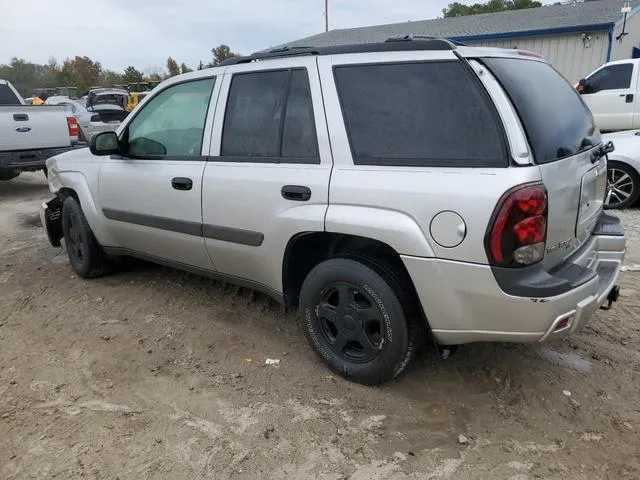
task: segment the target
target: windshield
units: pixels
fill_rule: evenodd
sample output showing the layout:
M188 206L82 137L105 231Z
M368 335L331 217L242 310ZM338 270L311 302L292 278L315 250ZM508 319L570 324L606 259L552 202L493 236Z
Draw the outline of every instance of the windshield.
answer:
M508 94L518 113L525 129L537 163L549 163L584 151L601 142L600 133L596 127L591 113L573 87L552 67L545 62L510 58L487 58L483 61L496 77Z

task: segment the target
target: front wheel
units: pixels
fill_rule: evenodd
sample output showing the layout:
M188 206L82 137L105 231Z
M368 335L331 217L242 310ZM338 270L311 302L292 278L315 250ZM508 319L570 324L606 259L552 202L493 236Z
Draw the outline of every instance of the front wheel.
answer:
M329 368L353 381L369 385L379 384L396 377L406 368L416 349L416 330L411 328L405 317L400 300L388 281L370 267L352 259L336 258L319 263L309 274L303 284L300 297L300 321L302 329L310 345Z
M109 267L108 262L90 228L80 205L76 199L72 197L67 197L63 203L62 218L63 235L65 240L65 244L70 262L75 272L82 278L94 278L103 276L109 272Z
M632 206L637 201L640 194L640 185L638 173L630 166L624 163L615 161L609 161L607 173L607 187L605 199L605 209L623 209Z

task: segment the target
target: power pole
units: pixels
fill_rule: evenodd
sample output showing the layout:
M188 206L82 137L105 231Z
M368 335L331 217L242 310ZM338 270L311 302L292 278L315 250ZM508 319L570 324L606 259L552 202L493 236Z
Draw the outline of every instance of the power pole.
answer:
M325 0L325 32L328 32L329 30L329 0Z

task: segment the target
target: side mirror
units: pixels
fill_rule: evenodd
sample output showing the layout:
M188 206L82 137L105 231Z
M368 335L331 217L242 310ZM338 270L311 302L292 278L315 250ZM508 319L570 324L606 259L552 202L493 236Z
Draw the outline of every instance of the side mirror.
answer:
M581 94L584 94L586 90L586 81L584 78L580 80L577 87L577 91Z
M111 131L103 132L95 134L90 138L89 145L90 150L93 155L103 156L120 153L119 141L115 132Z

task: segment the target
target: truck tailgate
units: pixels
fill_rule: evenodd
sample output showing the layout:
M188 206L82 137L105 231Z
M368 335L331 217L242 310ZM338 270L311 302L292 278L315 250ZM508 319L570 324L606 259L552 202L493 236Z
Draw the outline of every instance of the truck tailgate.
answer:
M71 142L66 118L67 114L64 106L0 106L0 152L7 151L56 148L70 146Z

